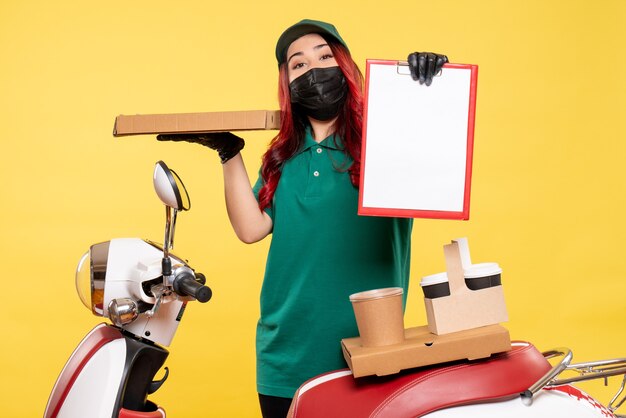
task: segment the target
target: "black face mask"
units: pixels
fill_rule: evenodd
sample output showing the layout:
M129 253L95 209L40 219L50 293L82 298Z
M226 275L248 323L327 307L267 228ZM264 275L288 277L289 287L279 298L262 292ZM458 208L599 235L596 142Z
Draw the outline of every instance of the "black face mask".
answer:
M322 68L314 68L301 75L292 81L289 85L291 98L291 102L299 108L306 115L321 121L329 120L337 116L346 99L348 90L347 83L343 74L338 66L334 67Z

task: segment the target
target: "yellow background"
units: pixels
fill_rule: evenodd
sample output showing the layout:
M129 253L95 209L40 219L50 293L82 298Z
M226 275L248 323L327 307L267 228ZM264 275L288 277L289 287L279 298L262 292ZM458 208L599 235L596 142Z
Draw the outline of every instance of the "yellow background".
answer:
M183 177L192 198L192 210L179 217L176 251L189 259L192 266L206 274L215 296L207 305L190 304L170 351L170 379L152 398L174 417L258 417L254 373L254 334L264 262L269 241L249 246L240 243L231 231L224 208L220 165L214 152L193 145L156 142L153 137L112 138L113 120L117 114L189 112L277 108L274 42L285 27L305 17L334 22L363 70L366 58L404 59L414 49L445 52L453 62L479 64L478 94L471 221L415 220L412 279L406 318L408 327L426 323L418 279L444 269L442 246L454 237L468 236L474 262L497 261L502 267L512 338L532 341L541 349L568 345L578 361L626 356L624 321L626 313L625 216L626 57L624 53L626 1L515 1L314 1L222 2L198 1L110 1L104 2L3 0L0 4L0 90L2 215L0 219L1 297L0 396L3 417L41 416L56 377L75 346L90 328L101 321L82 306L73 287L75 265L91 243L128 235L162 241L164 210L151 189L153 163L162 158ZM260 159L272 132L248 133L244 157L255 179ZM597 385L592 392L607 402L610 393Z

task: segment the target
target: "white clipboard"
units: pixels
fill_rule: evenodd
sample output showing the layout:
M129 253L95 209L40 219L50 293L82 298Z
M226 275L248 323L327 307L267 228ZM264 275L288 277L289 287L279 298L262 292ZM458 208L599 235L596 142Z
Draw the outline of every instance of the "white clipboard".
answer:
M358 214L363 215L467 220L469 213L476 93L478 65L446 64L430 86L422 85L412 79L407 64L392 60L367 60L366 71L365 100L361 158L361 172Z

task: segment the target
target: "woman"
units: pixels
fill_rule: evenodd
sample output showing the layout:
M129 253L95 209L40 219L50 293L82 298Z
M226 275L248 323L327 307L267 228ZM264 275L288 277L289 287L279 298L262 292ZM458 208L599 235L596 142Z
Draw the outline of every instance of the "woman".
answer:
M223 165L226 203L230 221L238 237L246 243L256 242L272 234L261 296L261 316L257 328L257 386L263 417L285 417L294 392L306 380L324 372L346 367L340 348L340 339L359 335L348 295L356 292L378 288L397 286L408 289L412 219L365 217L357 216L362 118L362 76L345 43L333 25L315 20L304 20L288 28L278 40L276 50L279 67L279 102L281 110L281 128L263 157L259 178L252 188L240 153L245 141L230 133L178 135L160 135L159 140L183 140L202 144L218 151ZM445 56L428 53L413 53L408 57L413 78L428 85L447 60Z

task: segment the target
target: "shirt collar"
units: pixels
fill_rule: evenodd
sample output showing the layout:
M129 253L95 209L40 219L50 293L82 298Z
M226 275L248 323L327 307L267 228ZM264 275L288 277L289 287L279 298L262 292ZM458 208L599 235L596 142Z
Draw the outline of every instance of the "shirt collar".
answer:
M302 147L298 153L302 153L312 147L316 146L320 146L331 149L340 150L344 150L343 142L339 136L334 134L317 143L312 135L312 130L310 126L306 126L305 133L304 142Z

